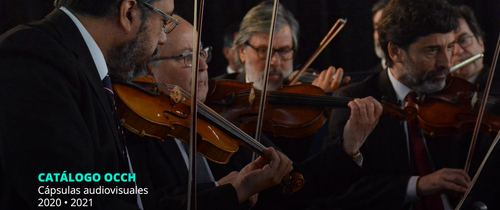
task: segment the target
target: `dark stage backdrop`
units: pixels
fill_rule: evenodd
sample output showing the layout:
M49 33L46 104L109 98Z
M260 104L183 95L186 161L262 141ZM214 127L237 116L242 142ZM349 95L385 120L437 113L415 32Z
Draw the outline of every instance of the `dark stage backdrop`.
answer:
M301 26L300 32L299 49L293 63L298 66L305 62L316 49L323 38L338 18L347 18L347 23L342 30L311 66L321 71L331 65L338 67L343 67L345 71L351 72L368 70L379 62L374 53L373 44L373 33L371 17L371 7L377 0L358 0L354 1L336 0L284 0L279 1L294 14ZM205 6L202 39L205 46L214 46L213 60L209 63L209 73L211 77L224 73L227 63L222 54L223 36L225 28L229 25L240 21L248 10L258 4L261 0L205 0ZM19 24L42 18L53 9L52 0L0 0L0 34ZM486 34L486 63L491 64L495 46L500 32L500 12L496 12L500 7L500 0L449 0L453 5L465 4L473 8L480 23ZM193 0L175 0L175 12L192 23L193 17Z

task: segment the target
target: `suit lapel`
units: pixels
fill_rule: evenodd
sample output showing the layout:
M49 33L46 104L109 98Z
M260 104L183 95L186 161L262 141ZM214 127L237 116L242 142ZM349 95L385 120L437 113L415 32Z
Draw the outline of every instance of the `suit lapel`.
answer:
M121 154L124 150L123 143L120 139L118 129L112 113L113 111L110 105L97 69L89 50L84 40L77 27L69 17L63 11L56 9L48 15L47 14L46 20L53 24L57 32L60 36L65 47L66 46L72 51L77 61L79 62L81 69L94 93L97 97L101 105L105 112L109 127L112 131L115 142Z
M407 148L406 133L405 133L404 129L404 125L403 121L393 119L389 116L384 116L386 117L380 119L382 128L389 139L396 140L393 142L389 144L396 148ZM382 95L381 97L385 102L398 105L398 100L394 89L388 75L388 70L386 69L382 71L379 77L379 90ZM410 173L409 168L409 164L408 153L407 149L402 150L397 150L392 154L393 160L397 160L401 161L400 166L402 164L408 166L407 168L398 170L404 170Z

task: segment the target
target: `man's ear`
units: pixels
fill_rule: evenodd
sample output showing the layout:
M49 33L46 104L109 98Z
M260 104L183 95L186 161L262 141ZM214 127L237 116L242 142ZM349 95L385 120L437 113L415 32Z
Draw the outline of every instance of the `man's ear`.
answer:
M477 40L479 45L482 49L483 54L484 52L484 41L482 37L477 37Z
M242 62L240 63L245 63L246 54L244 53L246 53L245 48L245 46L241 45L242 46L238 46L238 52L240 53L238 53L240 61Z
M119 19L120 25L124 30L126 34L127 34L131 33L134 29L135 25L140 23L141 17L140 11L138 7L137 2L134 0L124 0L121 4L119 10Z
M228 47L223 47L223 53L226 59L232 59L234 58L230 58L230 55L229 51L230 53L230 48Z
M401 48L394 44L395 43L389 42L388 45L388 53L390 58L393 62L394 63L399 63L403 60L401 60L402 52Z

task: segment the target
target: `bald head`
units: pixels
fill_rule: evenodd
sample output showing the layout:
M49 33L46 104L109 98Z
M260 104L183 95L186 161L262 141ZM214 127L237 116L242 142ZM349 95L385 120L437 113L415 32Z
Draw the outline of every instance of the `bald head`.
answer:
M159 60L150 63L150 76L153 77L156 82L161 83L176 85L187 91L191 91L192 68L190 67L192 59L192 54L188 54L193 52L193 26L188 22L179 16L176 15L172 16L180 21L179 25L171 33L167 35L167 40L165 44L159 46L160 52L160 56ZM200 66L198 73L198 98L201 102L205 100L208 89L208 71L207 73L208 66L204 59L200 58L199 62Z

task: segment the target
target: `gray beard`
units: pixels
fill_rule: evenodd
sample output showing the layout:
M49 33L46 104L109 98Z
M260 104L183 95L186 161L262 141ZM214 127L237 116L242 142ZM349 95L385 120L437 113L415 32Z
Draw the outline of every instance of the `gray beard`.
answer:
M404 58L403 62L404 70L402 78L403 79L402 83L414 90L421 93L433 93L439 91L443 89L445 85L446 79L443 79L437 82L433 82L431 79L438 75L445 73L449 70L445 69L442 69L428 74L424 81L420 81L418 78L414 76L418 70L414 64L410 61Z

